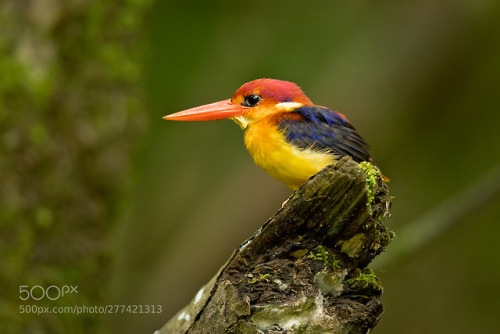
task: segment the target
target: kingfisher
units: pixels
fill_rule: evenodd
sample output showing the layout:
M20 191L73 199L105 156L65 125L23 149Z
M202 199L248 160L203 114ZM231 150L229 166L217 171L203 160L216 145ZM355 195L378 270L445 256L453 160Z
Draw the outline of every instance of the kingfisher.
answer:
M274 178L284 183L292 190L296 190L312 176L325 167L333 164L343 156L350 156L355 162L372 161L368 146L344 115L325 107L313 104L297 84L292 82L266 78L252 81L241 86L230 99L204 105L164 116L165 120L190 121L203 121L225 119L230 119L237 123L244 131L244 144L257 165L265 170Z

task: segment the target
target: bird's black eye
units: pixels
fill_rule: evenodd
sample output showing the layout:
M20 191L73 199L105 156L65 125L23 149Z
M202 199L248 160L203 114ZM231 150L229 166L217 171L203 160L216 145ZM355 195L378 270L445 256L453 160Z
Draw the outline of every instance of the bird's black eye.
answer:
M261 96L254 94L246 96L241 104L242 106L249 107L253 107L257 106L262 98Z

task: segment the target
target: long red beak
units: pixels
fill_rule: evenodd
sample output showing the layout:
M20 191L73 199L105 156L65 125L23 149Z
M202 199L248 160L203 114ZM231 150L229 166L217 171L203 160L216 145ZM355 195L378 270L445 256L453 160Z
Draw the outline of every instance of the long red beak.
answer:
M186 121L203 121L224 119L232 117L240 116L244 109L246 108L238 104L232 103L230 99L221 101L189 109L162 117L167 120Z

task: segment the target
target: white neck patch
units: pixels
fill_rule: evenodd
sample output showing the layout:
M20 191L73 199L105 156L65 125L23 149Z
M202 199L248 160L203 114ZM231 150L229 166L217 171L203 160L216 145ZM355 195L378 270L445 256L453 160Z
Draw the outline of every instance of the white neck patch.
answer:
M281 102L276 105L276 108L281 109L286 111L290 111L292 110L300 107L304 105L298 102Z

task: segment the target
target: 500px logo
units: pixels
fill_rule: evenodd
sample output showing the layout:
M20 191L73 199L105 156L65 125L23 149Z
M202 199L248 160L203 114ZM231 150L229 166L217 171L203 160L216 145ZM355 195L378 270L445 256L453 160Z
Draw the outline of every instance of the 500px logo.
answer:
M44 298L51 300L55 300L68 294L78 294L78 285L74 286L65 285L60 287L55 285L51 285L45 288L39 285L36 285L31 287L27 285L21 285L19 288L19 298L24 301L30 299L36 300L40 300Z

